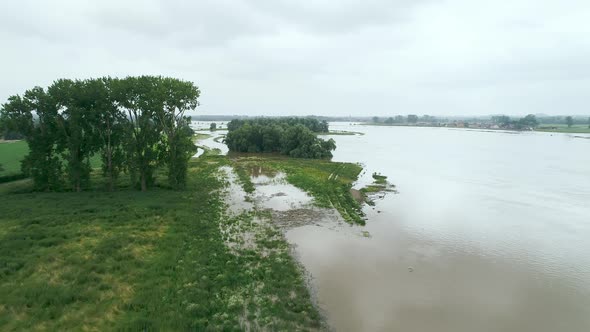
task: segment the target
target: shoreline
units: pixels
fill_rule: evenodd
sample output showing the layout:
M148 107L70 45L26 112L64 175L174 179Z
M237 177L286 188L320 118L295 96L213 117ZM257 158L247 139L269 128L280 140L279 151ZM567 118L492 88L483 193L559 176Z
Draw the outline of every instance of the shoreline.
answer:
M520 132L541 132L554 133L577 134L590 134L590 128L568 128L572 130L569 130L566 128L549 129L537 128L533 130L522 130L503 128L496 128L474 127L466 127L434 125L416 125L396 124L374 123L359 123L356 125L367 126L390 127L406 127L429 128L435 128L458 129L471 130L509 132L519 133Z

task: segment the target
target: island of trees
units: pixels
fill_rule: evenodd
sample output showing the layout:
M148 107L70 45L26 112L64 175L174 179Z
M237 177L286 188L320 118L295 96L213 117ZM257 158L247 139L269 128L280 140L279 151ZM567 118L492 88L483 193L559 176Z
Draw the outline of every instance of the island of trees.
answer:
M30 151L22 163L22 171L32 178L36 190L50 191L69 190L80 191L89 186L91 171L91 159L98 156L102 163L102 174L107 179L109 190L114 190L116 179L123 173L129 174L132 185L144 191L154 184L154 174L157 169L164 168L171 188L180 189L185 186L188 161L196 149L192 141L193 132L189 126L190 118L184 115L186 111L194 109L198 104L199 90L193 83L173 78L154 76L140 76L121 79L105 78L81 80L59 79L47 88L35 87L19 95L11 96L0 110L0 120L6 132L17 133L25 138Z
M225 141L230 151L256 153L278 153L297 158L314 158L318 159L331 158L336 147L334 139L323 140L317 137L317 133L327 133L329 129L327 122L311 118L257 118L249 120L233 120L227 124L228 132Z

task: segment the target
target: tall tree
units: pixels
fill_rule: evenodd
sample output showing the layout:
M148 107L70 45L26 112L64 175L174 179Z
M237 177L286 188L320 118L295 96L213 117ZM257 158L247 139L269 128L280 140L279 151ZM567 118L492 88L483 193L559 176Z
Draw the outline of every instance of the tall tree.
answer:
M186 175L188 167L188 162L197 149L192 141L193 132L190 126L190 118L185 116L185 111L195 109L198 104L199 90L193 83L172 78L167 78L158 77L153 78L156 85L157 92L151 96L157 99L156 103L161 106L156 108L155 117L166 139L160 146L161 150L161 157L168 167L168 180L171 187L175 189L182 189L186 184Z
M90 158L99 148L99 144L97 131L101 130L98 125L95 111L97 103L101 102L92 89L88 87L87 82L77 80L61 79L51 85L48 90L58 109L56 120L57 127L61 138L60 143L63 156L67 162L66 169L70 186L73 190L78 192L89 185L91 168Z
M154 182L153 173L158 162L156 147L161 138L161 130L154 120L155 113L158 108L157 104L152 97L155 91L156 83L154 77L146 76L140 77L128 77L124 79L117 80L113 80L113 93L116 104L126 115L126 119L125 130L129 133L129 137L125 141L127 166L129 167L132 182L139 184L142 191L147 191L148 187Z
M572 126L574 122L572 116L567 116L565 119L566 123L568 127L568 128L572 127Z
M62 163L59 157L59 144L60 138L57 128L57 107L53 100L43 88L36 87L25 92L23 97L17 95L9 97L8 102L2 106L3 118L7 127L23 134L28 145L29 152L22 162L22 172L33 177L34 189L47 191L60 189L62 185Z
M96 131L100 146L100 154L102 161L102 167L103 173L108 182L108 187L110 191L114 191L115 181L119 175L125 168L125 155L123 145L126 135L130 134L125 131L125 125L127 120L124 113L118 108L113 97L112 86L113 79L112 78L91 79L84 82L90 98L95 101L92 108L96 122Z
M413 114L411 114L407 116L407 122L410 123L415 123L413 124L417 123L418 119L418 116Z

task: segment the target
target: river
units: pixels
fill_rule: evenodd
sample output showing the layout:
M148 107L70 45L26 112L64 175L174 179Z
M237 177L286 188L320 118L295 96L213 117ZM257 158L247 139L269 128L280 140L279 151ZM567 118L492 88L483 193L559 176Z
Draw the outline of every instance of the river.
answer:
M366 207L368 238L358 235L358 227L345 226L338 230L328 227L305 226L288 231L287 239L296 246L299 259L311 274L319 302L331 326L340 331L590 331L590 139L577 138L573 135L526 132L522 133L439 128L378 127L332 123L331 129L364 132L362 136L333 136L338 147L334 154L334 161L361 162L366 169L357 186L370 182L370 174L375 171L387 175L400 194L388 194L373 207Z

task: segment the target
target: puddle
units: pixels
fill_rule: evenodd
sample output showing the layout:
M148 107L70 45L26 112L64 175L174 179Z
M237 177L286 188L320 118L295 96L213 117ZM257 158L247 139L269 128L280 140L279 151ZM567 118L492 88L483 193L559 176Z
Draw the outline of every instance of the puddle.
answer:
M284 173L277 173L275 177L271 178L267 176L260 176L254 179L255 186L254 201L263 209L270 209L276 211L286 211L300 209L304 207L311 207L313 200L313 198L305 192L298 188L290 184L286 181L286 177Z
M254 209L254 203L247 201L248 193L246 193L240 184L237 176L232 168L228 166L223 166L219 168L223 174L224 178L228 183L228 184L225 190L225 201L227 205L227 209L228 213L232 216L236 216Z
M208 148L212 150L216 149L220 151L220 154L225 155L229 152L229 150L226 144L222 143L222 140L225 133L221 134L217 131L215 132L203 132L211 135L213 135L212 136L203 140L199 141L199 144Z
M201 148L197 148L197 152L191 157L193 158L197 158L201 156L205 151L205 150Z

